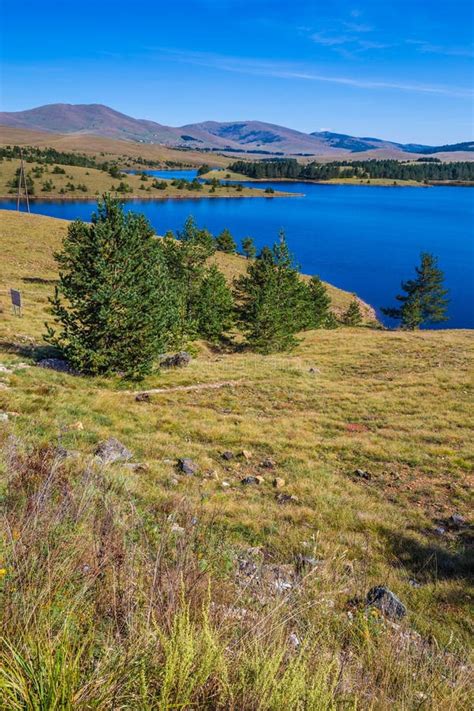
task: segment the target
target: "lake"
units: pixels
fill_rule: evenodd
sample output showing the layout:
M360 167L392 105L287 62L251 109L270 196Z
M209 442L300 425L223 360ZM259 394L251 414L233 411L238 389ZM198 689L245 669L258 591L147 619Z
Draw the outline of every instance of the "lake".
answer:
M421 251L430 251L438 257L450 292L449 320L444 327L457 328L474 328L474 188L452 187L413 188L269 182L249 185L263 188L268 186L296 193L304 193L304 197L278 198L210 198L148 201L126 200L127 209L143 212L160 235L170 229L178 231L191 213L199 225L216 234L225 227L229 228L238 243L244 236L252 236L258 248L270 244L277 239L280 228L285 230L290 248L302 272L320 275L323 279L343 289L355 292L378 310L381 306L392 305L401 281L412 277ZM52 202L36 200L31 203L32 212L68 219L90 219L95 203L79 201L62 201ZM146 171L158 177L185 177L192 180L196 171ZM16 203L12 200L1 200L0 208L15 209Z

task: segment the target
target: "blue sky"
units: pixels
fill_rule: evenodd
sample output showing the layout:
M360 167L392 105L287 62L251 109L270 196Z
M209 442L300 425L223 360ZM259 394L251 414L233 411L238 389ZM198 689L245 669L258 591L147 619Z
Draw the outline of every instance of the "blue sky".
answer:
M381 137L405 142L442 143L473 139L473 5L471 0L334 0L330 2L289 0L182 0L177 2L105 0L90 1L26 0L16 4L0 0L2 25L1 109L13 111L53 102L105 104L136 117L152 119L172 126L212 119L223 120L260 119L309 132L324 129L356 135Z

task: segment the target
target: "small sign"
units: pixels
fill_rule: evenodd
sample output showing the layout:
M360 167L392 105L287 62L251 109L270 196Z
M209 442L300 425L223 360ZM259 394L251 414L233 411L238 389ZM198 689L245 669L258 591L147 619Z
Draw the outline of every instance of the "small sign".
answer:
M21 308L22 306L21 295L20 291L14 289L10 289L11 299L12 304L14 313L21 316Z

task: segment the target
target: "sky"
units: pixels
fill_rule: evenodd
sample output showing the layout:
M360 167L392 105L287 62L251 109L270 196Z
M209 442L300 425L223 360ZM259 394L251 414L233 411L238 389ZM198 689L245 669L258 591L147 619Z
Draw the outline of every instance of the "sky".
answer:
M207 120L226 121L258 119L308 132L322 130L408 142L443 144L474 139L473 100L473 0L353 0L311 1L289 0L166 0L93 0L22 0L21 4L0 0L1 44L0 109L12 112L50 103L101 103L133 116L175 126Z

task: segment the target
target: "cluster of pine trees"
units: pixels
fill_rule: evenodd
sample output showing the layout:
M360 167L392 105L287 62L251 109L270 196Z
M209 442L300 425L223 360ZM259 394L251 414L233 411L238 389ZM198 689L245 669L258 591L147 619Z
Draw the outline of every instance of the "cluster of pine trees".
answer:
M144 216L136 213L125 213L120 202L106 195L99 204L90 224L77 220L70 225L61 252L55 255L61 275L50 305L55 324L47 324L46 340L60 349L72 366L81 372L93 374L123 372L129 377L140 377L150 371L157 356L197 338L219 341L237 325L243 333L249 347L263 353L287 349L295 345L297 332L308 329L337 327L338 323L330 310L330 297L318 276L304 282L293 265L283 232L273 248L265 247L254 260L249 260L246 274L235 280L234 289L230 288L217 266L208 264L209 257L217 250L231 253L236 251L236 243L227 229L215 238L207 230L199 228L191 216L176 236L170 231L160 240ZM342 320L350 325L357 325L363 318L355 299ZM245 238L243 248L248 257L256 256L252 238Z
M421 182L452 181L474 181L474 162L466 161L445 163L432 161L428 159L424 162L406 162L394 160L338 161L326 163L311 162L305 165L300 164L296 159L274 159L255 162L238 161L232 164L229 169L256 179L280 179L325 180L341 178L350 178L373 179L380 178L398 180L413 180Z

